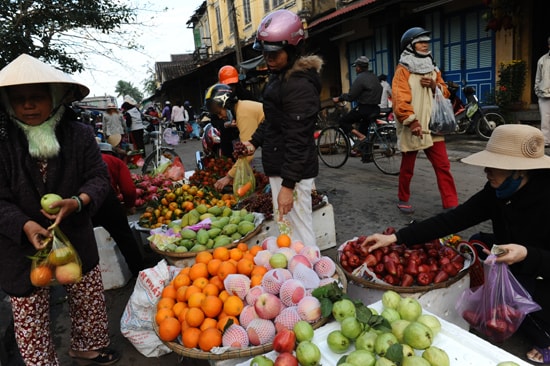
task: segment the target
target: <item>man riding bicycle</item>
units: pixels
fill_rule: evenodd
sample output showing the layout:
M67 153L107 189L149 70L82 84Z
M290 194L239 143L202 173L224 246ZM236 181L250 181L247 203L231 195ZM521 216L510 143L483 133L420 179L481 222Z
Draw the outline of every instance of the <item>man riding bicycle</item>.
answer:
M381 99L382 91L382 87L377 76L368 70L369 60L366 56L359 56L352 65L356 69L357 76L350 88L349 93L344 93L338 97L332 98L334 103L345 101L356 101L358 105L340 119L339 123L341 128L348 134L351 132L361 141L366 138L367 130L369 124L380 112L379 104ZM362 119L365 123L360 126L358 131L353 125Z

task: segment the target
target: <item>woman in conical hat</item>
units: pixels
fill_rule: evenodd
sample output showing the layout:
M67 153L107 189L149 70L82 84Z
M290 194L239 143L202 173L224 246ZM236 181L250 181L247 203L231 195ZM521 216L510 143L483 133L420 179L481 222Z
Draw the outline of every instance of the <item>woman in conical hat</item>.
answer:
M25 365L59 365L50 328L48 282L31 281L31 256L45 247L51 232L48 228L54 223L66 234L80 258L82 275L80 282L65 281L58 277L58 282L64 284L69 297L69 313L72 325L72 335L69 354L77 359L91 359L100 364L112 364L120 358L115 351L108 349L109 341L107 318L98 253L90 217L102 203L109 190L109 177L91 128L75 121L75 114L68 106L72 101L79 100L88 94L88 88L56 69L24 53L0 71L0 106L3 111L0 132L0 209L3 213L0 217L0 245L3 254L0 258L0 286L10 297L14 320L16 340ZM51 192L59 195L62 199L42 206L40 199Z
M474 237L489 245L498 244L505 254L498 257L496 261L508 264L511 271L528 292L536 299L539 291L548 291L536 278L541 277L546 280L550 278L550 225L548 225L548 209L550 205L550 157L544 154L544 136L539 129L528 125L509 124L500 126L495 129L484 150L462 159L464 163L482 167L487 177L487 182L483 189L474 195L463 204L454 209L401 229L390 235L375 234L367 237L365 243L369 243L369 251L395 243L410 245L417 243L425 243L453 233L457 233L488 220L492 222L493 234L479 233ZM519 329L532 342L533 347L526 355L530 360L539 363L550 364L550 329L548 307L541 310L528 314Z

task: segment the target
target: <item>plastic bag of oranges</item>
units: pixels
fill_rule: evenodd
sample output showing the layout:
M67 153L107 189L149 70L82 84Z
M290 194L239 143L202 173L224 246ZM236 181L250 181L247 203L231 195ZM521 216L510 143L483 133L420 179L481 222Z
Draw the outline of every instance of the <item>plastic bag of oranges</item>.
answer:
M64 285L80 282L82 275L82 266L80 258L78 254L64 233L57 226L53 226L48 229L52 232L51 238L48 238L48 245L31 257L32 262L30 276L31 283L35 286L40 287L50 286L59 284Z
M254 193L256 186L256 182L253 170L249 162L246 157L240 157L235 164L236 169L235 174L233 185L233 189L235 197L239 200L243 199Z

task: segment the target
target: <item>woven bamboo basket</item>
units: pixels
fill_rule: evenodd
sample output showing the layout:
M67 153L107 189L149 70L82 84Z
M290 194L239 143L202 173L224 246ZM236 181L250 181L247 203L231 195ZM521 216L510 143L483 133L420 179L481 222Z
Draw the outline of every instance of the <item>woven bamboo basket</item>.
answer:
M245 349L231 349L221 354L217 354L209 352L205 352L198 349L193 349L187 348L178 342L163 342L164 344L178 355L185 357L197 359L212 360L223 360L253 357L259 355L269 352L273 350L273 343L271 342L263 345L244 348ZM341 268L337 265L335 274L333 277L341 282L344 293L347 289L347 281L346 276ZM312 328L316 329L324 325L328 322L328 318L323 318L312 324ZM157 335L159 334L159 330L155 320L154 320L156 309L155 309L152 316L152 321L154 329Z

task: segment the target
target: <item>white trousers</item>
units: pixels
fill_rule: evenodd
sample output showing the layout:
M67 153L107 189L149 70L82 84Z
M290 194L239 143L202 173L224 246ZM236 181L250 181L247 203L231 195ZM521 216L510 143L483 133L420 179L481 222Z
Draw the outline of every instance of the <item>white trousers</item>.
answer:
M545 144L550 144L550 98L538 98L539 107L541 118L541 130L544 136Z
M314 184L314 178L307 179L303 179L296 184L294 190L294 198L293 207L291 211L283 217L283 222L278 222L279 215L278 212L278 203L277 198L281 189L282 181L282 177L269 177L271 188L274 212L274 220L278 223L280 232L288 234L293 240L301 240L305 245L312 246L317 246L313 229L312 204L311 194Z

